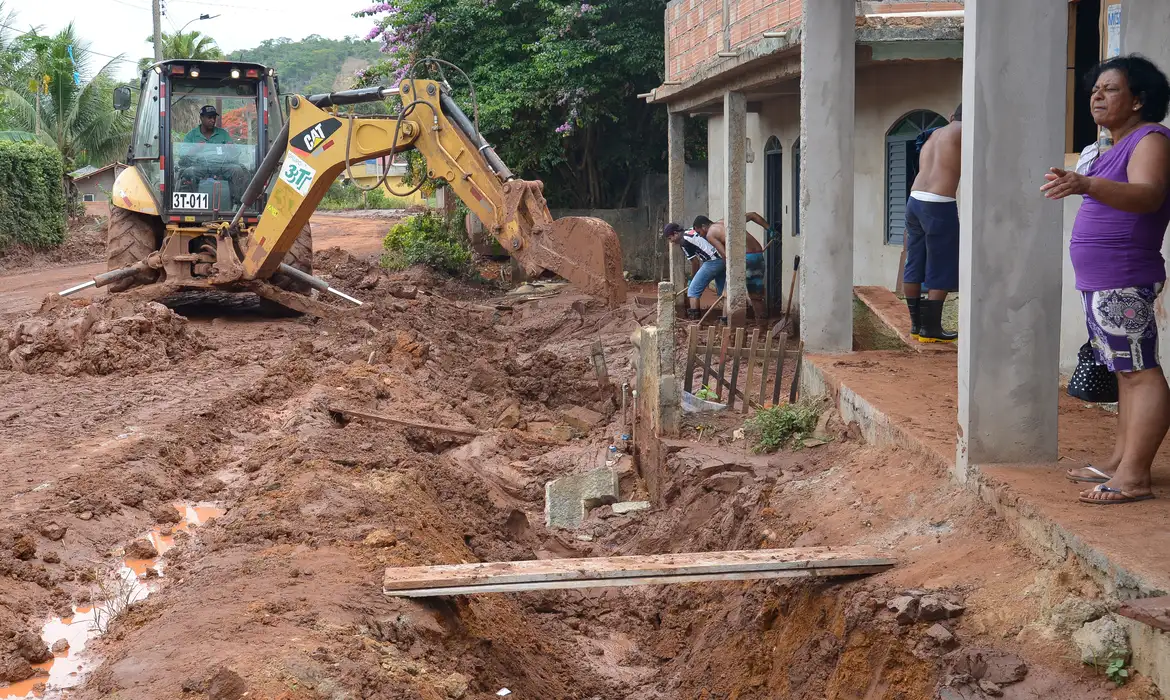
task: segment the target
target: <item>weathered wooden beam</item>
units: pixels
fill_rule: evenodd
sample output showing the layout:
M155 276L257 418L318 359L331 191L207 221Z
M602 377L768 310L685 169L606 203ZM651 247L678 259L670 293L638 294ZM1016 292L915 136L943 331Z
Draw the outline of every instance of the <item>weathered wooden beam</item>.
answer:
M331 412L354 418L358 418L409 427L474 437L482 435L482 432L473 428L461 428L420 422L376 414L331 405L327 408Z
M653 585L725 580L838 577L877 573L893 567L895 560L875 556L872 551L861 548L840 548L810 547L804 548L543 560L446 565L387 569L384 578L384 593L391 596L420 597L550 589Z

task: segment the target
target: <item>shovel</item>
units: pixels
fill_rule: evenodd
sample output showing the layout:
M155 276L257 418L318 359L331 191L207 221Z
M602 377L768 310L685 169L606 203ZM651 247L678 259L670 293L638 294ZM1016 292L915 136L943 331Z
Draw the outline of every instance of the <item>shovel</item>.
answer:
M788 330L792 324L792 308L794 292L801 258L798 254L794 259L793 275L791 280L788 300L785 311L781 318L773 327L770 333L774 337Z

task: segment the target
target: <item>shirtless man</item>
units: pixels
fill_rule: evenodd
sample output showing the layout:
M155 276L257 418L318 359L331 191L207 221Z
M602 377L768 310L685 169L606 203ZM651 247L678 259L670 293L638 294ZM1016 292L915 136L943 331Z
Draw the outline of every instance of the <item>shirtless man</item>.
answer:
M906 208L907 254L903 280L905 296L911 319L911 334L922 343L954 343L958 336L942 328L941 320L944 303L948 292L958 291L959 273L959 223L956 196L960 175L962 126L960 105L955 111L950 124L924 133L920 140L920 170L912 186ZM920 298L923 284L929 289L927 299Z
M705 216L699 215L694 221L692 229L684 231L681 225L672 222L665 227L664 236L669 241L681 247L685 256L692 262L692 279L688 287L688 319L697 320L700 316L700 296L713 280L716 284L716 290L719 295L723 293L726 276L726 228L722 222L713 222ZM746 259L749 270L749 287L751 287L753 272L758 270L762 285L763 249L753 236L748 235ZM758 213L747 213L747 220L768 228L766 221Z

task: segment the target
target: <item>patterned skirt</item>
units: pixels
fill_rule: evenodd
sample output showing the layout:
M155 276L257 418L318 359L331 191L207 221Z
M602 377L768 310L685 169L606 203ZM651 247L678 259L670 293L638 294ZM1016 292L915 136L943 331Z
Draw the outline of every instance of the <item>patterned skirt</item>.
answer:
M1090 341L1098 362L1105 365L1113 372L1134 372L1158 367L1158 334L1155 313L1155 301L1163 286L1160 284L1098 291L1082 291Z

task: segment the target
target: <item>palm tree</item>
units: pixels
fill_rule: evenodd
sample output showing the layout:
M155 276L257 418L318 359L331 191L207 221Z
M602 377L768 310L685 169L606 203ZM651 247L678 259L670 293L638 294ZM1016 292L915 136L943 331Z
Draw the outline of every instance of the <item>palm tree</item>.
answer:
M171 59L222 59L224 55L214 39L195 30L186 33L180 32L173 34L162 33L162 53L164 60ZM143 58L138 63L139 71L144 70L154 62L153 58ZM153 42L153 37L148 37L146 42Z
M107 163L126 153L132 125L131 116L113 109L111 95L115 83L110 74L119 57L109 61L82 83L82 78L90 73L88 44L79 39L71 23L54 36L41 36L33 32L17 40L21 55L13 74L0 89L5 109L13 128L34 133L41 142L54 147L60 152L68 170L81 161L95 163Z

